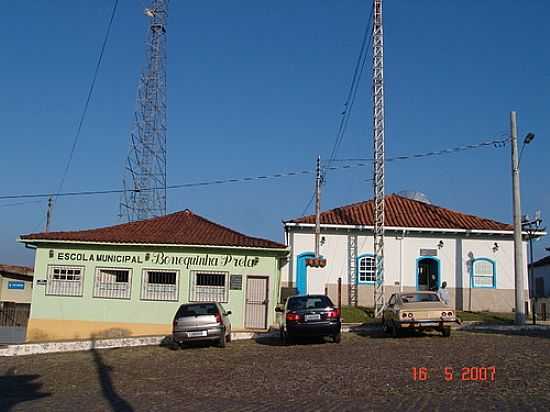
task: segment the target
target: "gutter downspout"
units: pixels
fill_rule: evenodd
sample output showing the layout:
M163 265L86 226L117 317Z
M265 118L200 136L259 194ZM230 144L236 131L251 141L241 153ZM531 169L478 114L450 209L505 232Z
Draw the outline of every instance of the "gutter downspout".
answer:
M403 285L404 263L404 246L403 241L405 237L406 233L406 230L403 230L401 236L397 236L398 241L399 239L400 251L400 262L399 283L399 291L402 292L403 290Z

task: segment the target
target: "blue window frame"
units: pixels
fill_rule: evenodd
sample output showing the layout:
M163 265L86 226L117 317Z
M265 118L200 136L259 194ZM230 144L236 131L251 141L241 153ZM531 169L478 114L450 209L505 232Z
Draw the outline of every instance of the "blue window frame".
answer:
M480 257L482 258L476 258L472 261L471 272L471 288L496 288L496 262L488 258Z
M365 254L358 257L357 260L356 270L357 272L357 282L361 284L373 284L376 279L376 266L375 259L374 255L370 254Z

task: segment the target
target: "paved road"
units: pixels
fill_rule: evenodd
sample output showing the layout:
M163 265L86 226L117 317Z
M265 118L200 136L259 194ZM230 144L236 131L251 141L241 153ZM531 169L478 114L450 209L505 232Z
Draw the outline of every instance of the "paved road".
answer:
M371 331L368 336L347 333L341 344L310 342L283 348L273 339L234 342L228 348L203 347L175 350L164 347L147 347L31 356L0 359L0 410L57 411L93 410L147 411L154 410L202 411L217 410L244 411L285 411L426 410L481 410L488 411L547 410L550 403L550 333L531 337L500 334L457 332L450 338L420 335L392 339ZM481 381L462 381L460 375L462 367L496 367L495 380ZM428 368L426 381L415 381L412 376L412 368ZM452 368L452 380L445 381L444 367Z

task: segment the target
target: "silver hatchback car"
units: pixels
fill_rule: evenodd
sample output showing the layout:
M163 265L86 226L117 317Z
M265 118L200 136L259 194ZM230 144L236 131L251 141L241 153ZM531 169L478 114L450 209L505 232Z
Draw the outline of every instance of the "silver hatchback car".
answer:
M228 316L232 311L225 311L223 307L218 303L212 302L203 302L201 303L184 304L179 307L173 321L173 340L182 346L185 342L200 341L216 341L219 347L223 347L231 341L231 324Z

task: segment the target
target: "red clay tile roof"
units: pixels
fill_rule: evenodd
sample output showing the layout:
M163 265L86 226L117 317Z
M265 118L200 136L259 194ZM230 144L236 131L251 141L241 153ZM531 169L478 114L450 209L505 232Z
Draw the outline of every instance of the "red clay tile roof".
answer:
M286 246L269 240L247 236L194 214L190 210L186 210L164 216L138 221L102 228L78 231L36 233L21 236L22 241L43 240L50 240L92 242L126 243L190 245L213 246L228 246L277 249L286 248Z
M32 276L34 271L34 269L30 267L25 266L13 265L4 264L0 264L0 273L5 273L19 275L23 275Z
M385 225L392 227L429 228L446 229L486 230L513 231L513 226L511 225L459 212L392 194L385 197ZM358 225L373 226L373 200L366 201L344 206L321 213L321 224L342 225ZM288 221L288 223L315 223L315 215L311 215Z

